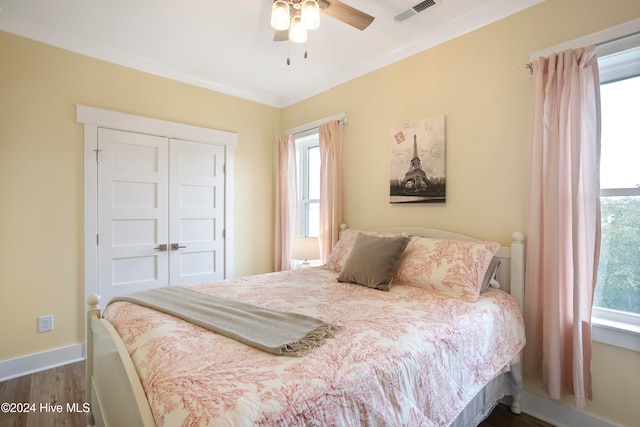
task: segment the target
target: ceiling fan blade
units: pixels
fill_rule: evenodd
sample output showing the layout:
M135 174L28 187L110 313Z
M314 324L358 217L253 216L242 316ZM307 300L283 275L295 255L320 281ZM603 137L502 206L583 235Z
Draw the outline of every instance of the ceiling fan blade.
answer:
M326 14L360 30L364 30L372 23L375 18L359 10L345 4L337 0L320 0L318 1L320 9Z
M276 30L274 34L274 36L273 41L277 41L275 42L282 41L287 41L288 39L288 30Z

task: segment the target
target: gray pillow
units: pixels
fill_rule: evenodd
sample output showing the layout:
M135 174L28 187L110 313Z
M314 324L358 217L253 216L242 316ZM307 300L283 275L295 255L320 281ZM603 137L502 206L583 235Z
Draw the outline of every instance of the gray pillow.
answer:
M348 282L386 291L390 290L390 284L403 252L410 240L408 236L388 237L376 237L360 233L357 237L352 250L337 281Z
M501 264L501 261L496 258L493 258L490 263L485 274L480 290L480 293L484 292L490 285L492 280L495 279L499 265Z

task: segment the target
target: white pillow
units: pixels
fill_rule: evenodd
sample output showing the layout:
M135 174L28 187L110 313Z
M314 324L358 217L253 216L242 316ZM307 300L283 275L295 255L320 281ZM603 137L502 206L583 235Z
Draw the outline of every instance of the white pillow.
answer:
M468 302L475 302L478 298L488 268L495 254L500 249L500 244L493 242L472 242L456 240L434 239L422 237L413 237L405 250L393 280L414 286L433 290L439 293Z

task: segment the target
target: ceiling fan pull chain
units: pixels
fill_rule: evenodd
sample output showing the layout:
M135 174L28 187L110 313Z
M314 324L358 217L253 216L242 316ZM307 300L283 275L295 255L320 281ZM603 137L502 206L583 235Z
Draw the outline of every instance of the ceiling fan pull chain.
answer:
M307 51L307 42L305 42L305 48L304 55L304 59L307 59L308 54Z
M289 67L290 63L290 41L288 41L287 44L288 53L287 54L287 64Z

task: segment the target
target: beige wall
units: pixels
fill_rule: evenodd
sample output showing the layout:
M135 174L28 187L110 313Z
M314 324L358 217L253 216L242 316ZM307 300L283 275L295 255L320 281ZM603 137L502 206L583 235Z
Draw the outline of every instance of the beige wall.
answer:
M350 124L344 130L344 220L350 227L361 228L390 225L417 225L448 229L508 244L512 231L525 229L526 217L529 149L532 120L533 80L517 67L528 61L530 53L640 17L640 2L633 0L615 0L604 3L593 0L548 0L535 7L291 106L283 110L283 128L287 129L342 111L346 112ZM390 151L389 144L391 126L444 113L447 119L447 202L443 205L390 205L388 193ZM640 380L640 353L596 343L593 357L594 401L586 407L587 412L620 425L636 425L640 419L640 407L637 402ZM529 381L526 387L533 392L540 393L537 383Z
M255 274L273 270L273 210L273 137L280 133L280 110L96 60L5 33L0 33L0 361L79 343L84 340L83 227L83 126L75 122L75 103L238 133L238 146L235 153L235 275ZM36 317L53 313L55 331L37 334Z

